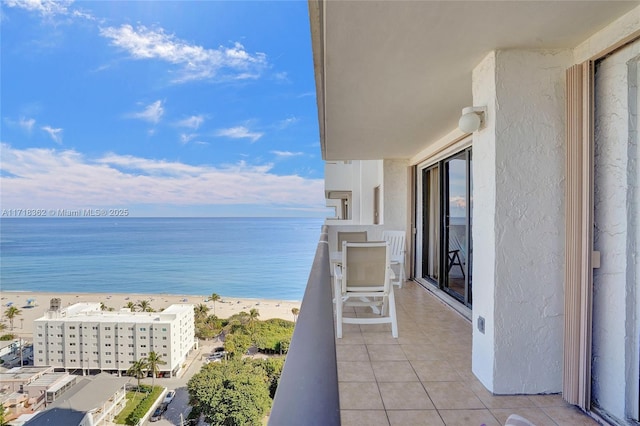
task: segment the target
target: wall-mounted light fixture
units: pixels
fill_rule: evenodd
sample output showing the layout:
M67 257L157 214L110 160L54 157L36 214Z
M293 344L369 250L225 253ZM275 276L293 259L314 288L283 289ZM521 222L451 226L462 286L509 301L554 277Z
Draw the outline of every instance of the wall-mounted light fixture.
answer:
M472 133L480 129L484 125L487 108L485 107L466 107L462 109L462 114L459 120L458 126L460 130L466 133Z

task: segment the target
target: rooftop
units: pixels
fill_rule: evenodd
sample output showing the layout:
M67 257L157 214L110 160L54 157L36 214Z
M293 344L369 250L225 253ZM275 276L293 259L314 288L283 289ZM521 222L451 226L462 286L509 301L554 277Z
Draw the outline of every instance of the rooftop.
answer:
M53 367L45 366L41 367L29 366L24 366L22 367L15 367L7 371L0 374L0 382L17 381L22 381L27 380L39 374L49 371L53 371Z
M57 316L54 311L47 311L44 316L34 321L79 321L102 322L106 323L125 322L137 323L146 322L153 322L172 321L176 314L182 313L187 310L193 310L193 305L185 304L177 304L171 305L161 312L133 312L128 309L124 309L117 311L101 311L99 303L77 303L60 310Z

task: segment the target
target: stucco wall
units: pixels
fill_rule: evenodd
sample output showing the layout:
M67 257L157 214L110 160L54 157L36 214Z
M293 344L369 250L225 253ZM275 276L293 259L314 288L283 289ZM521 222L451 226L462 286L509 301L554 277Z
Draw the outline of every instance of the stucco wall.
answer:
M637 412L638 363L637 286L638 180L638 168L637 131L630 129L630 122L637 123L637 98L638 56L640 52L640 41L610 56L596 66L595 100L595 158L594 193L595 215L594 249L601 252L601 267L594 270L592 396L597 405L621 420Z
M383 214L381 222L386 230L406 230L408 227L408 208L409 204L408 193L409 184L408 182L409 176L408 161L404 160L384 160L383 164L384 174L382 191L383 205Z
M494 388L494 329L495 237L496 177L496 148L495 129L496 107L496 82L495 78L496 62L496 55L493 51L473 70L473 90L474 104L486 106L487 110L485 127L473 135L473 158L472 167L473 189L473 226L472 230L473 252L472 276L473 280L473 336L472 369L477 378L492 392ZM476 326L479 316L484 317L486 322L485 333L480 333Z
M482 334L474 327L474 371L488 388L497 394L557 392L561 390L562 363L564 242L564 169L565 157L564 140L565 106L564 85L565 71L572 59L571 51L534 51L509 50L499 51L485 59L474 71L474 105L489 105L487 128L474 135L474 235L474 326L479 315L485 316L487 330ZM493 362L488 366L489 355L493 345Z

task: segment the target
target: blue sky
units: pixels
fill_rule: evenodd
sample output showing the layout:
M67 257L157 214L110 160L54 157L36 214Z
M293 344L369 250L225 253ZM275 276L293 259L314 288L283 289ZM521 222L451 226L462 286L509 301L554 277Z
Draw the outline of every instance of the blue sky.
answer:
M128 208L131 216L325 216L323 189L323 163L320 155L314 78L307 5L306 1L278 2L194 1L149 1L53 2L45 0L3 0L1 7L1 209L43 209Z

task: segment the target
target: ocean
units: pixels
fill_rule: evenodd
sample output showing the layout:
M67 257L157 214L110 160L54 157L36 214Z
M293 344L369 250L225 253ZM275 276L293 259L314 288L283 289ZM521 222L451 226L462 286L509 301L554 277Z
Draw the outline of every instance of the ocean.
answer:
M304 292L320 235L323 219L315 218L125 218L121 219L91 218L41 219L14 218L0 220L0 291L78 292L207 295L217 292L220 296L286 300L301 300Z

